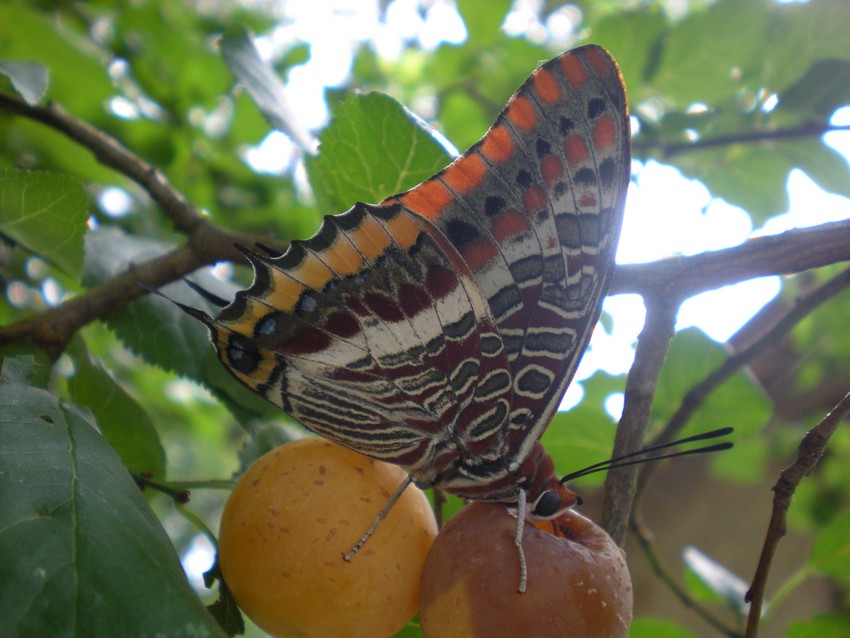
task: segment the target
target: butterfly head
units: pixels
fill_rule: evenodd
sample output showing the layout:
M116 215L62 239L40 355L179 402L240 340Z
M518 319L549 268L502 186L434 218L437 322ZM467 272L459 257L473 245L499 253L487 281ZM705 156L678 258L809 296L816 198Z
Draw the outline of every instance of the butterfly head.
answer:
M553 462L540 443L538 442L526 461L520 468L520 472L524 480L522 486L527 495L528 507L526 518L533 521L551 520L558 517L566 511L581 504L580 497L559 481L556 475Z

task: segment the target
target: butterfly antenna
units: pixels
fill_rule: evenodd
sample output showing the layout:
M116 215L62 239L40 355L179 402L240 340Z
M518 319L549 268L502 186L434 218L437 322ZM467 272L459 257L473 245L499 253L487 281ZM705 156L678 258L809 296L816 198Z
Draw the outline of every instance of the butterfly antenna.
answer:
M733 427L725 427L674 441L645 448L638 451L591 465L562 477L560 484L594 473L611 469L658 461L664 459L717 452L733 448L733 442L727 441L689 450L672 452L665 454L652 454L682 444L713 439L729 435L733 432Z

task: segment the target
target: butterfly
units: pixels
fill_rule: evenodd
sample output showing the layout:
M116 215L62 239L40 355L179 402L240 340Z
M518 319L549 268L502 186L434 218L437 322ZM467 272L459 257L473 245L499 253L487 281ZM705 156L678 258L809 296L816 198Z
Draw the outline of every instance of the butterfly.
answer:
M371 457L401 465L409 474L395 498L412 482L421 488L436 487L465 499L506 503L518 508L518 540L524 519L551 519L578 503L578 497L556 477L553 463L540 442L587 345L611 277L630 173L629 115L623 79L613 58L600 46L588 45L562 54L539 67L515 93L484 137L445 169L414 188L375 205L359 203L343 214L326 217L317 233L306 241L293 241L285 253L242 249L254 271L254 282L214 316L184 307L207 326L222 363L235 378L319 435ZM526 588L524 567L519 588Z

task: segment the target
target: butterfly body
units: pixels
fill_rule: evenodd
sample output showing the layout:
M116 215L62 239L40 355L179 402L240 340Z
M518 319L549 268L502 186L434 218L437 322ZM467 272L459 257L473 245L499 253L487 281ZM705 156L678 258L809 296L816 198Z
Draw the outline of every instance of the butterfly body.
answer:
M575 495L556 481L553 464L538 441L563 396L596 322L613 265L630 168L627 104L621 77L614 61L602 48L591 45L561 55L536 70L512 98L484 138L435 177L378 205L358 204L344 214L326 217L319 231L307 241L294 241L283 256L268 256L245 251L255 271L255 282L214 318L197 313L208 326L223 364L237 379L318 434L374 458L402 465L421 487L436 486L466 499L533 503L543 493L556 493L563 509L575 503Z

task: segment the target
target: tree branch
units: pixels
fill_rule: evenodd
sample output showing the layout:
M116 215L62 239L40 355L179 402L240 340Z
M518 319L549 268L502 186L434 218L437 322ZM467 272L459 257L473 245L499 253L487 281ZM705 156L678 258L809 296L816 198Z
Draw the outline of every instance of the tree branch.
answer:
M609 294L635 293L645 295L662 288L683 299L705 291L763 276L789 274L850 260L850 219L807 228L790 230L782 234L753 238L735 247L684 257L673 257L650 263L618 266L615 272Z
M644 297L647 308L645 324L638 340L635 359L626 381L624 411L617 428L612 458L620 457L638 450L643 446L656 384L674 332L675 320L681 300L660 287L655 294ZM637 465L609 470L604 486L602 526L619 546L624 542L636 487Z

